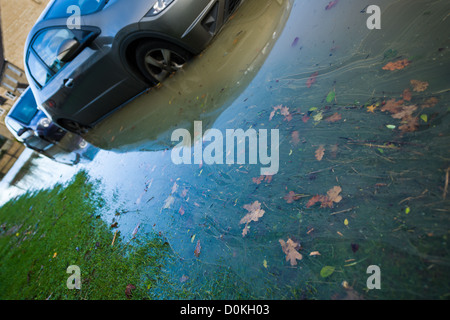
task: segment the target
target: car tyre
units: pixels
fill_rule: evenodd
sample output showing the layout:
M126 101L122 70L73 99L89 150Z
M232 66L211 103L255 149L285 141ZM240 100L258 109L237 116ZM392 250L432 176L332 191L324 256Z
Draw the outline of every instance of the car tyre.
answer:
M83 125L71 120L65 119L61 119L63 120L58 121L59 125L68 131L74 133L78 135L82 135L87 133L89 129L89 128Z
M171 75L180 70L189 61L192 56L189 52L173 44L162 41L145 41L140 43L136 49L136 59L137 65L140 71L149 82L155 85L161 83Z

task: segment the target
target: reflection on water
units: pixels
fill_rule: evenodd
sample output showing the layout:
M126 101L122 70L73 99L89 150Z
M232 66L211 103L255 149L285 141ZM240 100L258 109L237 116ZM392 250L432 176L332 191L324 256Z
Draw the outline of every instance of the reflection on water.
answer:
M291 7L291 1L265 1L245 1L226 27L216 37L204 53L196 57L180 72L172 78L167 80L161 88L154 88L117 112L92 131L86 138L92 144L101 148L123 152L135 150L161 150L171 146L171 133L178 128L184 128L193 132L193 122L201 119L205 128L210 127L221 112L241 93L258 70L277 39Z
M288 19L284 22L288 1L248 1L214 43L181 74L177 75L161 88L141 97L106 121L87 138L92 144L116 151L100 151L91 163L84 166L92 178L101 181L102 195L108 205L101 212L108 222L117 221L122 235L127 241L136 227L140 226L138 235L149 231L162 232L179 258L170 271L178 277L187 276L195 283L201 284L215 266L223 266L237 274L242 282L252 288L253 297L276 298L409 298L448 298L449 287L448 225L449 197L446 186L446 171L450 166L449 72L449 1L398 0L373 1L382 8L382 30L367 30L363 3L356 0L340 1L329 10L324 10L329 1L294 0ZM280 172L271 178L259 176L260 165L173 165L169 150L144 152L152 147L152 138L164 143L173 128L202 119L215 129L280 129ZM279 241L289 239L301 244L297 248L304 258L291 266ZM370 264L381 267L381 290L366 290L367 268ZM241 220L257 200L264 213L258 220L242 225ZM396 70L382 70L385 66L400 61L408 62ZM329 205L330 192L335 186L342 190ZM335 271L325 278L320 275L325 266ZM194 256L197 240L202 244L199 257ZM234 54L239 59L220 65ZM282 115L275 106L287 106Z

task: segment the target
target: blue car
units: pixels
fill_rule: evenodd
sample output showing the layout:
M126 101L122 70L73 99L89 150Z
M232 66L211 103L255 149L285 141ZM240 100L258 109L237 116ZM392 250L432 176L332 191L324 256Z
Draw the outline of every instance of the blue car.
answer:
M27 147L41 153L43 153L61 140L65 136L67 132L54 124L42 111L38 110L36 102L31 89L27 88L12 107L5 119L5 123L7 127L17 140L21 142Z

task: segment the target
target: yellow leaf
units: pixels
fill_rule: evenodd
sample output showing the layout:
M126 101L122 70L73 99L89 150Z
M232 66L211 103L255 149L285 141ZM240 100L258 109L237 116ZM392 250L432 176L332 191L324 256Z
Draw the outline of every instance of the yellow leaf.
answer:
M57 252L55 252L53 256L54 259L57 255Z
M263 265L267 270L268 264L267 266L267 261L265 260L263 261Z
M348 219L345 219L344 221L344 225L348 226L349 222Z
M374 113L374 112L377 107L374 105L369 106L367 108L367 112L369 112Z

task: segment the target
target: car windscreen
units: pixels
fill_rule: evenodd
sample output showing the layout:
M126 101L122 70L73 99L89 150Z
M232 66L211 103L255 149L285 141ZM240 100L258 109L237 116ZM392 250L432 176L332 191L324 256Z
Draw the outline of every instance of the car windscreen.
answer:
M64 18L68 17L72 15L74 11L69 7L74 6L78 7L82 15L86 15L94 13L102 9L104 5L108 2L104 0L56 0L47 13L45 17L46 21L48 19Z
M12 111L9 116L14 119L26 125L28 125L37 113L37 105L34 97L31 90L27 90L23 95L16 105Z

